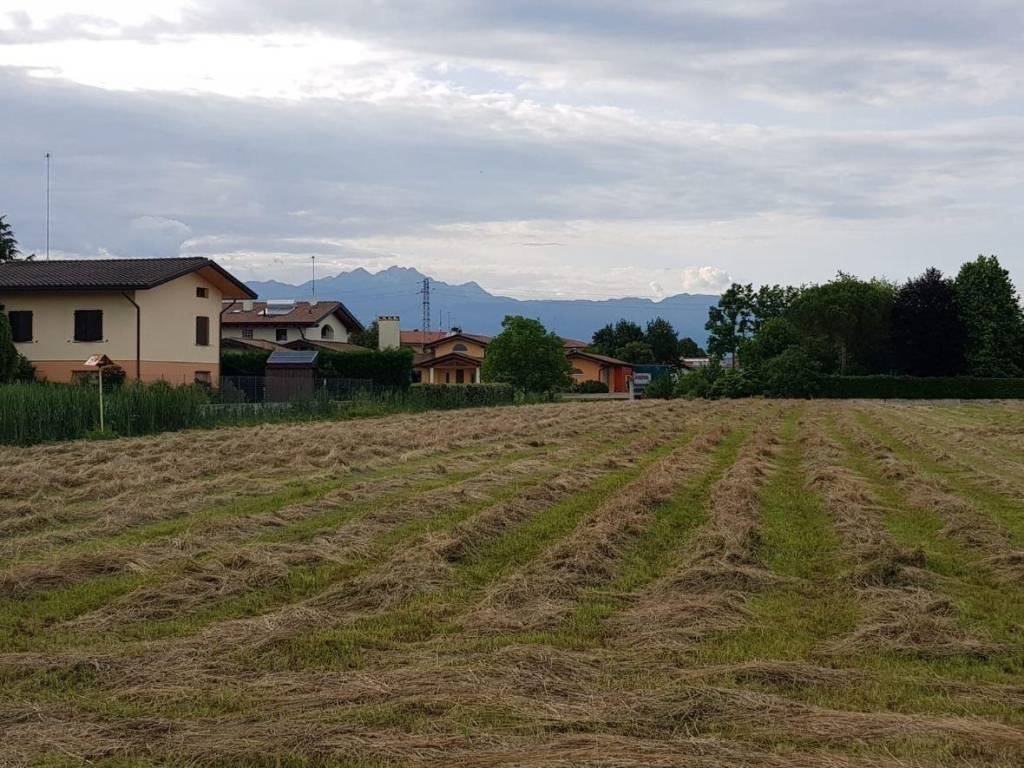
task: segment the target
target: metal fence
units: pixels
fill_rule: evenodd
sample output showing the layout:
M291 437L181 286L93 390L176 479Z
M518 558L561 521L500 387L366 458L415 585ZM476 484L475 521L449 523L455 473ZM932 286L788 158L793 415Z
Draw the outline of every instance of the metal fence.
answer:
M350 400L358 393L370 393L374 391L374 382L369 379L353 379L310 376L221 376L220 387L216 394L217 401L221 403L284 403L317 397L324 397L337 400Z

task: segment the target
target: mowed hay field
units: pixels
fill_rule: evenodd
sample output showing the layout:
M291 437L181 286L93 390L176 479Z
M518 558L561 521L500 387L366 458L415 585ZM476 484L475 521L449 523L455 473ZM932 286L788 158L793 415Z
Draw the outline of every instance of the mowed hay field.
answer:
M1024 766L1024 404L720 401L556 404L401 416L378 420L230 429L0 451L0 765L88 766L773 766Z

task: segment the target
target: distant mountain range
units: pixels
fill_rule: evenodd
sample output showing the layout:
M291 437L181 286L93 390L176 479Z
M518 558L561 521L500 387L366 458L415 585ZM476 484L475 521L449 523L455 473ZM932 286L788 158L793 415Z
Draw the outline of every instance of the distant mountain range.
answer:
M456 285L430 280L431 328L436 329L455 325L466 331L492 335L500 331L501 322L506 315L520 315L538 319L548 328L564 337L588 340L598 328L623 318L642 324L659 316L669 321L681 336L689 336L702 345L706 338L705 324L709 307L718 302L718 295L678 294L659 301L643 298L625 298L602 300L522 300L490 294L473 281ZM316 281L316 299L341 300L363 323L368 324L379 315L400 315L402 329L418 329L422 324L422 301L420 290L425 275L412 268L392 267L376 274L360 268ZM263 299L309 300L313 294L311 280L297 286L272 280L247 283Z

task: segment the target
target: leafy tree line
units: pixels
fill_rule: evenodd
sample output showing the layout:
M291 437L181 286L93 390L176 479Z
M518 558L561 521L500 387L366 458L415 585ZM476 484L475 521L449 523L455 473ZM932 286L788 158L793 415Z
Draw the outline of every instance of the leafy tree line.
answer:
M709 353L719 360L728 356L739 363L735 370L724 370L719 364L686 378L681 387L691 393L736 396L758 393L797 396L813 395L817 376L897 374L920 377L1018 377L1024 375L1024 316L1015 287L995 256L981 256L963 265L955 278L946 277L934 267L900 285L879 279L864 280L842 273L824 284L799 287L733 285L710 311L707 324Z
M623 319L614 324L608 324L594 333L590 349L595 352L617 358L633 364L648 364L655 363L677 366L681 357L703 357L707 354L692 338L686 337L680 339L671 323L658 316L643 328L637 323Z

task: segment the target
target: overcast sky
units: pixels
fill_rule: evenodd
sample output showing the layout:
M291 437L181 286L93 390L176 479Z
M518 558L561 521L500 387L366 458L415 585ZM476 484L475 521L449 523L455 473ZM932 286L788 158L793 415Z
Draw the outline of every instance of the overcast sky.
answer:
M634 0L618 3L589 0L488 1L186 0L0 0L0 202L26 252L43 250L45 151L53 152L52 257L210 255L244 278L308 279L311 254L321 274L362 267L412 266L446 281L475 280L490 291L523 297L597 297L719 291L728 281L797 283L827 279L838 270L902 279L932 264L949 271L981 252L998 254L1018 282L1024 282L1024 7L1022 0Z

